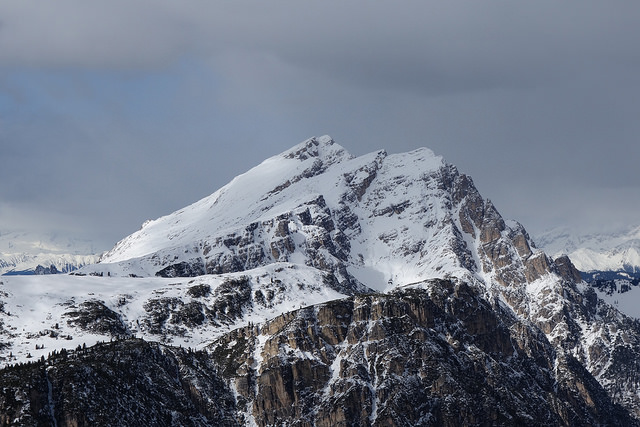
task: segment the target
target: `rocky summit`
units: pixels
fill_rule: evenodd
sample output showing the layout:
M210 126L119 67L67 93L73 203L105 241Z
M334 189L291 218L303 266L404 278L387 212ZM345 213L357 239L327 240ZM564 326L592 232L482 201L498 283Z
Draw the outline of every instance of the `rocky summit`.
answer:
M306 141L244 173L208 197L167 216L145 223L139 231L123 239L97 263L68 276L6 277L0 285L0 383L0 422L9 425L221 425L298 426L371 425L640 425L640 322L602 301L565 255L553 259L535 246L522 224L503 219L494 205L480 195L470 178L425 148L398 155L379 151L356 158L326 135Z

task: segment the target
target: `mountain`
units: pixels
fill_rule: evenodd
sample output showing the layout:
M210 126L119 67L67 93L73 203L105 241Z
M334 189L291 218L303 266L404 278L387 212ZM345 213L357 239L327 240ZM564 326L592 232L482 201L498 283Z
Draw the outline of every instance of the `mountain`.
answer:
M531 281L542 275L544 266L555 268L542 252L532 248L525 230L519 223L503 221L491 201L485 201L476 190L471 179L426 149L394 155L381 151L354 158L327 136L310 140L265 161L206 198L173 214L145 223L139 231L124 239L104 255L99 265L83 270L94 274L178 276L238 272L282 261L308 265L333 273L345 293L370 289L382 291L428 278L448 276L464 277L492 284L510 280ZM516 260L512 266L500 261L508 258Z
M600 298L631 317L640 318L640 227L631 227L609 233L602 233L580 234L568 228L564 227L551 230L535 238L538 245L548 252L557 256L566 253L580 271L582 278L592 286Z
M582 272L604 271L640 274L640 226L636 226L610 233L579 234L568 228L559 228L548 231L535 238L537 244L547 252L554 255L565 254L569 256L576 267Z
M45 274L66 273L77 269L86 265L96 263L99 257L89 243L54 234L39 234L28 232L14 232L0 232L0 275L9 274Z
M327 136L308 140L242 174L210 196L172 214L144 224L139 231L123 239L96 264L84 267L71 276L39 277L4 277L0 286L0 356L7 367L0 374L7 387L0 396L0 412L21 420L49 419L65 425L104 425L100 414L105 408L127 421L140 412L155 424L209 425L214 418L222 425L477 425L485 424L638 425L640 414L640 323L603 301L566 256L550 257L536 247L521 224L503 219L493 204L479 194L471 179L427 149L391 155L382 150L356 158ZM164 394L140 391L144 382L161 387ZM171 409L162 409L162 399L171 399ZM130 401L146 402L129 411ZM85 398L100 389L100 399ZM64 378L75 378L71 388Z

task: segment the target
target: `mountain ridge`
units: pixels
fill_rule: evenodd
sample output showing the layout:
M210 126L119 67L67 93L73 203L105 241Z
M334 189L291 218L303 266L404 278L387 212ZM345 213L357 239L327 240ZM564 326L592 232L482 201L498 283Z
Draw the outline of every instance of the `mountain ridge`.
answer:
M356 158L327 136L307 140L245 172L213 194L185 208L145 224L141 230L121 240L96 264L54 282L10 277L3 284L0 336L13 340L0 356L6 361L12 347L23 359L28 352L44 358L49 348L59 348L62 335L75 344L140 336L167 344L195 346L209 352L236 397L238 417L253 424L271 425L290 412L272 412L274 418L260 418L261 411L294 402L326 378L315 377L309 364L342 376L342 363L355 367L344 371L346 384L362 384L354 399L369 403L361 425L377 422L373 414L396 393L403 393L401 382L384 384L370 379L376 372L366 353L383 354L399 339L408 350L402 357L442 344L465 360L486 360L476 356L477 339L508 342L532 360L509 368L524 375L529 363L538 364L550 381L563 382L566 374L576 385L565 391L581 408L581 424L612 422L604 409L607 398L640 419L639 383L640 323L602 301L583 281L568 256L553 258L537 248L521 223L504 220L491 201L481 196L472 179L426 148L394 155L381 150ZM419 292L421 309L432 298L439 307L438 322L418 325L422 332L404 342L406 331L393 322L411 316L404 303L386 303L389 294ZM340 315L359 320L350 323L351 339L334 341L341 323L328 325L320 317L308 324L301 322L320 309L371 296L365 307L376 316L363 318L357 307ZM315 396L335 403L350 393L346 385ZM481 322L457 323L468 317L472 307L481 307L492 328ZM371 340L361 330L374 327L378 322L391 340ZM257 379L265 379L267 401L251 397ZM227 370L220 351L246 361ZM570 423L566 411L548 415L558 426ZM435 418L440 396L423 396ZM510 399L504 420L515 417L517 397ZM482 351L492 360L507 363L489 347ZM260 364L272 357L289 361L281 366ZM334 330L319 341L314 328ZM33 320L26 332L19 332L26 318ZM239 345L242 332L253 344ZM289 382L290 375L298 375L300 387ZM424 384L437 388L448 382L444 380ZM436 358L434 363L447 370L446 361ZM394 372L394 362L386 361L384 369ZM24 309L37 300L39 311ZM473 379L468 392L482 386ZM466 327L462 342L454 337ZM340 347L352 349L338 358ZM465 404L460 395L453 401Z
M391 248L410 256L412 252L430 250L437 265L431 266L430 277L438 277L446 273L464 275L471 270L483 277L483 260L474 258L463 249L438 252L438 247L449 247L452 241L472 247L499 240L506 234L505 239L515 239L519 258L532 264L527 272L531 278L535 275L535 262L549 263L534 246L523 227L515 222L505 223L489 200L484 201L475 188L471 179L427 149L418 149L408 153L389 155L383 150L355 158L329 137L311 139L267 160L236 178L213 194L185 208L146 224L142 229L122 240L102 257L100 268L106 271L110 265L135 259L143 268L133 274L157 274L172 256L184 261L206 259L194 271L217 272L220 262L209 264L212 239L218 247L227 246L220 236L229 239L264 231L285 237L284 245L290 248L297 245L287 237L299 238L305 223L307 211L327 234L351 235L350 244L359 248L338 248L346 253L332 255L337 258L350 256L351 275L378 275L382 272L368 270L375 265L379 270L382 256L373 251L385 252L389 247L376 242L396 240L400 234L404 248ZM394 271L389 265L377 287L378 291L385 289L389 281L398 280L405 284L424 279L424 271L411 277ZM282 251L267 244L278 244L272 236L266 236L265 247L261 248L264 263L280 260L275 251ZM432 199L437 205L428 206L430 213L418 204L410 211L412 199ZM395 217L403 218L402 227L387 227L387 218ZM428 222L422 227L413 226L411 218L423 222L426 216L438 226L436 230ZM430 247L424 247L425 241L413 239L411 235L428 234ZM220 270L246 268L246 259L242 266L222 266ZM447 186L455 186L452 196L445 194ZM375 243L376 247L368 255L365 247ZM416 183L422 181L428 185L416 189ZM446 259L450 271L442 272ZM297 223L286 218L296 216L300 219ZM370 188L375 179L380 185ZM232 218L219 221L221 215ZM423 257L423 266L429 260ZM358 264L357 257L365 260Z

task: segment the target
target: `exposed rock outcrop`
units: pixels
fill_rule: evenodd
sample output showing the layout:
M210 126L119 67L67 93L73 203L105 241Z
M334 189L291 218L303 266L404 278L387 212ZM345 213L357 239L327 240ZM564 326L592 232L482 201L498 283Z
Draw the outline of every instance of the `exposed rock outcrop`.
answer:
M473 425L639 425L621 406L615 404L600 385L571 354L557 350L538 329L518 319L506 308L487 303L474 287L462 282L440 280L387 295L373 294L356 296L290 312L265 323L235 330L219 338L205 353L131 339L99 344L90 348L59 352L37 362L10 367L0 371L0 425L44 425L73 426L142 425L227 426L254 424L261 426L374 426L407 425L442 426Z
M614 404L599 384L572 356L556 350L537 329L520 322L505 309L491 306L471 287L463 283L438 281L429 284L426 290L412 289L391 294L358 296L304 309L281 316L261 326L237 330L216 342L210 349L216 361L225 367L225 374L233 378L241 409L259 425L312 425L323 426L346 425L514 425L523 424L575 425L635 423L622 408Z

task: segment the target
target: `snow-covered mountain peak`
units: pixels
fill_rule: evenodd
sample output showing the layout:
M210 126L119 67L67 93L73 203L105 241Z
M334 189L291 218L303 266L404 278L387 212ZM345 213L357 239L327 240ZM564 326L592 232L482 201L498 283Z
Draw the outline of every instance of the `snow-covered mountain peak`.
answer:
M471 179L428 149L422 148L405 153L388 155L383 149L355 158L328 136L310 139L266 160L207 197L181 210L146 224L142 229L121 241L103 257L100 265L88 269L95 273L173 276L225 273L243 271L277 262L289 262L310 265L333 274L343 294L367 288L383 291L437 277L465 277L491 284L533 281L553 270L553 262L533 246L524 228L516 223L506 223L491 202L481 197Z
M343 147L338 144L328 134L320 137L313 137L272 158L272 159L282 157L289 159L295 159L304 161L310 158L321 160L325 163L331 163L338 162L342 160L352 158L352 157Z

